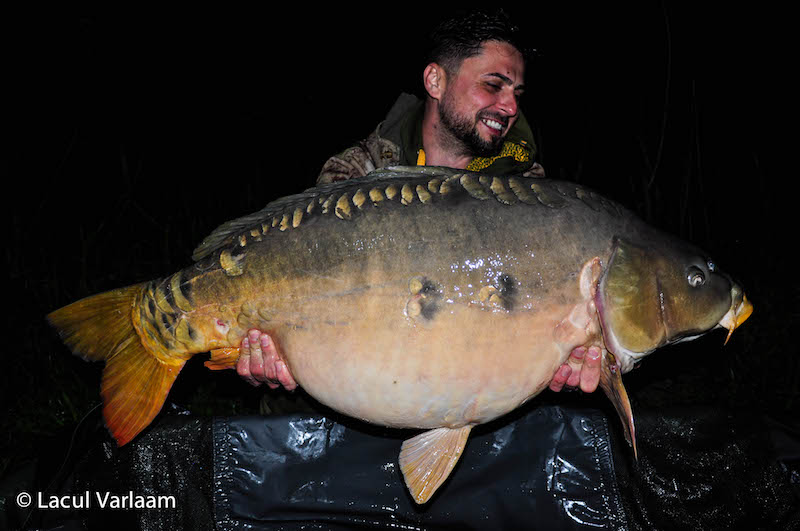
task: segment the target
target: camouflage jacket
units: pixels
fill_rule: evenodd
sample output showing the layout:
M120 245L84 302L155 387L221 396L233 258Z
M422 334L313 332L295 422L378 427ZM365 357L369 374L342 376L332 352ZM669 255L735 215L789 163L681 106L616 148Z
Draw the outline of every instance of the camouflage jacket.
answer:
M375 131L362 141L329 159L324 165L316 183L321 184L363 176L376 169L394 165L412 165L424 164L424 152L422 152L422 117L425 103L410 94L401 94L384 121L379 124ZM521 173L525 175L544 177L544 170L539 163L535 162L536 148L531 130L524 116L520 114L519 118L509 132L498 156L474 158L466 169L496 173Z

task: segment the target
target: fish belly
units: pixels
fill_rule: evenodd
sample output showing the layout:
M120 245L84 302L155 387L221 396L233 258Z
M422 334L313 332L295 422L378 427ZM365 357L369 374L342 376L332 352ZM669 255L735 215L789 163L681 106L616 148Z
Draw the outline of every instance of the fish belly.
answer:
M367 296L361 293L327 298L317 309L313 300L303 305L305 311L273 330L272 334L298 383L311 395L322 403L350 416L381 425L412 428L453 427L487 422L510 411L545 388L557 369L569 354L568 346L555 341L554 331L570 308L564 307L510 312L455 302L444 302L432 320L409 315L407 293L390 294L391 288L384 287Z

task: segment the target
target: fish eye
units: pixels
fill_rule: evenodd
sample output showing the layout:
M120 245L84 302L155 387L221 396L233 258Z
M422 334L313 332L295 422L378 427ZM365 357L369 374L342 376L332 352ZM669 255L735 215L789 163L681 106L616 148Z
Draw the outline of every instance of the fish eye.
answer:
M707 263L708 270L713 273L714 271L715 273L716 266L714 262L710 260L708 260Z
M698 287L704 284L705 280L705 276L701 270L695 267L691 267L688 272L687 279L690 286L694 287Z

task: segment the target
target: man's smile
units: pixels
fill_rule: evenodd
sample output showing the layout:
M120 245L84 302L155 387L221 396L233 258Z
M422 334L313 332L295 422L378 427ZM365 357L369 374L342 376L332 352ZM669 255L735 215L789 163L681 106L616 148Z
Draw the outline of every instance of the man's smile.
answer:
M498 135L502 134L507 124L507 121L499 121L494 119L488 118L483 118L479 121L482 123L489 129L492 134Z

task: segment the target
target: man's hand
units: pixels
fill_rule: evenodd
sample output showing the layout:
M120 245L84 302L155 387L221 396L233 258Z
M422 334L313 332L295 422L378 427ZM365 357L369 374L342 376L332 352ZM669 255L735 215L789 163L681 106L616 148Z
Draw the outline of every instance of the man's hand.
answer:
M256 329L248 330L248 334L240 345L240 356L237 362L236 370L241 377L253 386L258 386L265 382L272 390L281 386L290 391L295 389L297 385L286 364L279 356L273 342L269 336Z
M595 391L599 382L602 352L600 348L592 346L588 350L584 347L577 347L571 353L566 363L560 367L551 381L550 385L550 389L557 392L562 390L564 386L575 388L579 386L582 391L587 393Z

